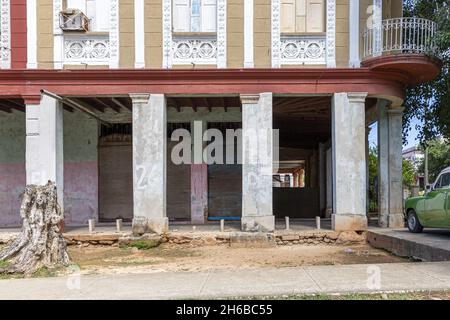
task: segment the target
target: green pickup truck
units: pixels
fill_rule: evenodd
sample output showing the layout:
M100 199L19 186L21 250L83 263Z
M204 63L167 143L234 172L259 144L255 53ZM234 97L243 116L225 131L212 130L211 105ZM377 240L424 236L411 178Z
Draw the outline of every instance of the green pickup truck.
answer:
M405 206L405 216L408 228L411 232L416 233L422 232L423 228L450 228L450 166L441 172L433 185L427 186L427 190L424 196L416 197L407 199Z

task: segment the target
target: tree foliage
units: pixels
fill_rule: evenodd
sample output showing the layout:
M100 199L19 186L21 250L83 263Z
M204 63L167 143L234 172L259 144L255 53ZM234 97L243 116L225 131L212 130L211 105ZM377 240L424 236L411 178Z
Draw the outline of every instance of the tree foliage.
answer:
M449 141L437 139L429 142L428 145L428 159L429 181L430 183L434 182L440 172L445 168L450 166L450 145ZM423 161L419 167L419 171L424 174L424 163Z
M407 137L408 132L412 129L412 119L417 118L423 125L416 125L421 143L423 145L439 136L450 138L450 77L449 73L450 59L450 0L404 0L404 16L425 18L437 22L438 26L438 33L434 40L441 56L442 64L442 73L432 82L408 88L404 105L405 106L404 121L404 137Z

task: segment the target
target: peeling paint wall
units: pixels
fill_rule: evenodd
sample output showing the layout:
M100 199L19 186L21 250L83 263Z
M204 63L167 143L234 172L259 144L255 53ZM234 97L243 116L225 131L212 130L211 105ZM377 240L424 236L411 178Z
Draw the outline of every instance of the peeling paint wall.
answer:
M98 130L96 121L77 111L72 113L65 111L64 116L64 186L65 219L67 225L74 225L85 224L89 218L98 218L98 176L97 153ZM19 211L20 207L20 195L23 191L26 183L25 162L25 113L15 111L11 114L0 112L0 227L9 227L20 226L21 222Z
M16 111L9 114L0 111L0 227L8 227L17 226L21 223L19 211L20 205L19 195L23 192L26 183L25 164L25 113Z
M80 112L76 111L72 113L64 111L64 188L65 220L67 225L86 224L88 219L92 218L97 219L98 215L98 145L98 124L96 120L89 117Z

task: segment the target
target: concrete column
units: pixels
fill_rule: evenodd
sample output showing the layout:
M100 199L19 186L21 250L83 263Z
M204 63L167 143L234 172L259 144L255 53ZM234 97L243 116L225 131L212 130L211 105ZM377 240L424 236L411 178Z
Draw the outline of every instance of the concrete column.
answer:
M273 192L272 188L273 152L272 139L273 141L272 122L272 93L263 93L259 95L241 95L242 109L242 124L243 128L242 135L242 152L243 158L242 173L243 177L242 204L242 229L245 231L273 231L275 228L272 199Z
M371 130L370 126L366 126L366 133L365 142L366 144L365 149L366 155L365 153L366 163L366 210L366 214L369 219L370 203L369 199L370 191L369 193L370 187L369 170L369 166L370 148L369 137Z
M133 104L133 201L134 199L133 233L140 234L147 232L163 233L168 231L168 219L166 215L166 146L167 142L166 117L166 101L163 94L130 94Z
M64 210L63 202L64 198L64 168L63 145L63 110L61 104L53 98L43 95L39 103L34 104L26 104L26 184L44 185L49 181L55 182L57 189L58 202L62 210Z
M326 209L326 165L325 146L323 143L319 143L319 200L320 210L320 214L322 217Z
M332 160L332 150L330 147L326 152L326 207L325 216L326 218L330 218L332 214L333 200L333 187Z
M388 227L389 213L389 125L387 111L387 106L389 102L387 100L379 99L377 104L378 116L378 123L377 127L378 131L378 208L379 214L378 223L380 227Z
M391 107L387 110L389 126L389 218L388 220L389 228L400 228L404 227L403 206L403 194L402 171L402 148L403 144L402 135L402 122L403 108L397 108Z
M337 93L333 95L332 104L332 132L333 180L333 206L332 225L333 229L338 231L349 230L363 230L367 228L366 205L366 172L365 149L365 99L368 93Z

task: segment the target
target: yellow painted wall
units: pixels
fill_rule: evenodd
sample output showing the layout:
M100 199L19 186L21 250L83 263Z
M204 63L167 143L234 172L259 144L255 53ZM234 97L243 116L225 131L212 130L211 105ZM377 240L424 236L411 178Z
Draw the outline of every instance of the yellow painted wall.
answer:
M337 0L336 5L336 63L337 67L348 67L349 57L349 0Z
M37 3L37 54L38 68L51 69L54 67L53 62L53 0L38 0Z
M267 68L271 67L271 0L254 0L254 68Z
M134 20L134 0L120 0L119 3L119 65L120 68L134 68L135 54L135 48L134 41L135 43Z
M244 60L244 7L243 0L228 0L227 3L227 68L242 68Z
M145 32L145 56L146 68L161 68L162 66L163 55L162 48L162 0L145 0L144 10L145 14L144 16Z

